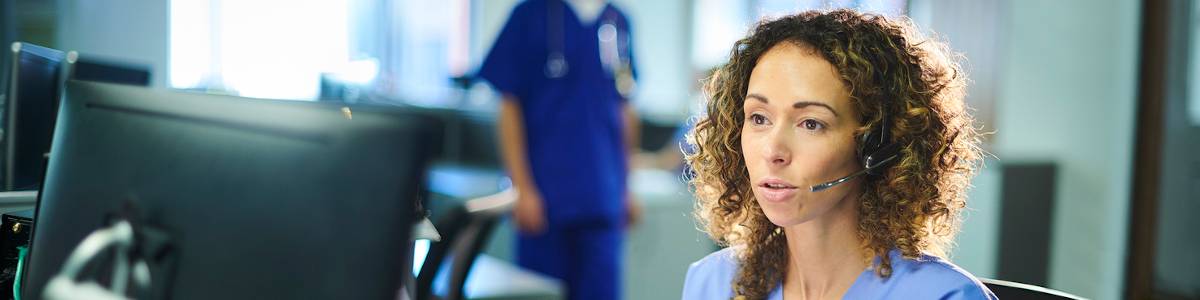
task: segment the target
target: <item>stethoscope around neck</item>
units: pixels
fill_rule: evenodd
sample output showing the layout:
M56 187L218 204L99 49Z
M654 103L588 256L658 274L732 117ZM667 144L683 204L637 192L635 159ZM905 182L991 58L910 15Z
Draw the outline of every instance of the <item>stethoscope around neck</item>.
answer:
M547 17L548 36L547 43L548 52L543 71L547 79L561 79L570 73L570 67L564 53L565 49L565 35L563 21L564 17L563 12L565 4L557 1L556 5L549 5ZM611 75L622 74L628 66L629 60L622 50L620 38L612 12L607 10L602 13L602 23L597 30L597 36L600 43L600 60L606 71Z

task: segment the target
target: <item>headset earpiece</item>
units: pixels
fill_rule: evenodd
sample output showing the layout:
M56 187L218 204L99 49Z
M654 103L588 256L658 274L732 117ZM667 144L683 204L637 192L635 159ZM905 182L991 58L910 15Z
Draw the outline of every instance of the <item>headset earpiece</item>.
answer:
M881 175L889 165L893 163L899 155L899 145L895 143L891 143L866 156L863 160L864 167L869 175Z
M876 127L869 131L861 137L859 142L858 157L860 161L865 161L865 158L870 154L881 148L885 138L880 127Z
M887 129L887 123L889 119L884 115L880 122L880 125L863 135L860 143L859 154L858 158L869 175L881 175L887 166L894 162L899 155L899 145L891 141L890 133Z
M817 192L825 190L864 174L873 175L880 175L886 170L887 166L895 162L898 158L900 154L900 146L891 139L889 130L887 129L888 119L884 113L879 125L860 137L857 150L858 158L863 165L863 169L850 175L831 181L813 186L809 189L813 192Z

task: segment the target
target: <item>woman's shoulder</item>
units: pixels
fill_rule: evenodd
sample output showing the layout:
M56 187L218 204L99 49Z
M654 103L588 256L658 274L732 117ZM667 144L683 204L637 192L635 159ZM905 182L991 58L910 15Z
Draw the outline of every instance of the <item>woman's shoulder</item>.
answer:
M887 278L882 278L871 271L863 273L864 277L861 281L863 289L856 290L869 293L882 292L887 292L888 298L955 299L996 299L995 295L981 282L969 272L950 262L939 257L928 255L922 255L916 258L905 258L897 251L889 253L892 263L892 274Z
M728 247L712 253L690 265L688 269L684 285L683 299L728 299L732 294L733 279L738 269L737 251L739 247Z

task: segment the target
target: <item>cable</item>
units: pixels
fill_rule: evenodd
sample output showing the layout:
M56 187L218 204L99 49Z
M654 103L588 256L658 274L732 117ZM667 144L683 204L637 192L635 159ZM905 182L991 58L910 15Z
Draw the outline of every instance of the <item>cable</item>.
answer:
M26 246L17 246L18 254L18 260L17 264L14 278L13 291L13 300L21 300L20 291L21 281L24 259L26 258L28 250Z

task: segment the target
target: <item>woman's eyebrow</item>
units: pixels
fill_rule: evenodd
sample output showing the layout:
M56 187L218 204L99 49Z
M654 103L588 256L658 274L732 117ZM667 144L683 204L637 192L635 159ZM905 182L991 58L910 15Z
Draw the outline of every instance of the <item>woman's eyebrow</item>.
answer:
M793 104L793 108L800 109L805 108L809 106L818 106L823 107L830 111L836 118L838 115L837 111L830 106L826 104L821 102L811 101L798 101ZM749 93L746 97L750 99L754 99L759 101L765 104L769 102L768 98L762 95L755 93Z
M769 102L768 98L762 95L754 93L750 93L745 97L757 100L765 104Z
M830 111L836 117L838 116L837 112L833 108L828 105L824 103L811 101L798 101L793 104L793 108L800 109L810 106L818 106L823 107Z

